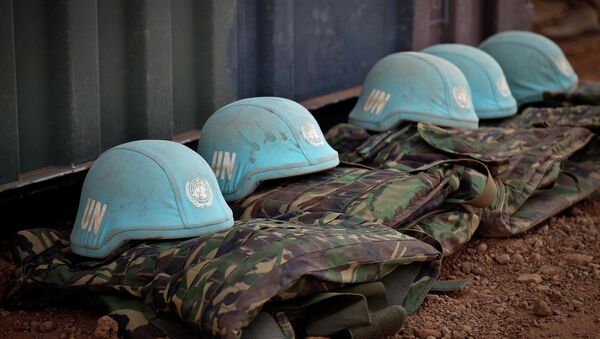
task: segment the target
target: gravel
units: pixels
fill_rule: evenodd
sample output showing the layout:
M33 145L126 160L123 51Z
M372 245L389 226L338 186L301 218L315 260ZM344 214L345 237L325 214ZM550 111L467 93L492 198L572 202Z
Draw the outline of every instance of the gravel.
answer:
M493 338L497 337L574 338L597 338L600 330L600 280L596 275L600 268L599 256L600 250L600 200L576 205L577 213L573 213L573 208L524 234L512 238L498 239L473 239L463 251L445 259L440 279L469 279L472 283L463 290L452 293L429 295L414 315L408 317L404 327L396 338L420 338L418 330L423 329L440 331L442 338Z

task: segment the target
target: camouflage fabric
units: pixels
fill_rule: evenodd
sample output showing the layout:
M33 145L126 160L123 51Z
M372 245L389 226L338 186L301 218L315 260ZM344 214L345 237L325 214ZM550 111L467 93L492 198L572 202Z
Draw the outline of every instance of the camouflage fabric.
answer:
M407 271L405 286L389 286L406 289L400 304L412 311L420 303L440 272L441 252L432 246L384 226L333 213L308 214L288 214L277 220L256 219L236 222L233 228L216 233L185 240L137 243L124 246L102 261L87 261L71 253L67 237L49 229L37 229L22 231L17 234L13 253L19 266L3 299L4 305L21 305L34 304L49 298L59 302L66 296L78 295L73 299L105 305L120 325L121 334L135 337L162 336L185 337L193 333L184 326L177 326L177 318L204 337L238 338L260 311L268 306L337 289L345 285L371 282ZM284 314L275 314L276 318L285 318Z
M595 153L597 141L590 142L594 136L589 130L581 128L540 128L518 129L501 128L459 129L445 129L422 123L418 124L410 123L401 128L370 136L363 128L347 124L340 124L329 131L326 136L330 144L339 151L341 159L379 168L396 168L407 170L440 159L471 158L486 164L492 173L498 188L496 198L491 206L482 210L479 232L486 236L508 236L525 231L589 195L600 186L600 153ZM579 151L576 157L572 155Z
M421 168L413 173L392 169L376 170L359 167L340 167L326 171L304 176L268 181L252 195L230 204L236 218L247 219L257 217L272 217L293 211L312 212L336 212L352 215L369 221L381 223L397 229L411 229L421 231L431 236L441 243L445 254L451 254L462 244L469 240L476 230L479 223L478 210L467 207L454 207L449 202L467 202L478 196L485 187L487 176L475 171L465 171L451 162L444 162ZM464 184L467 173L472 176L466 188Z
M554 108L550 107L532 107L525 109L522 113L503 122L502 127L516 128L539 127L585 127L597 133L600 131L600 106L594 106L580 105L582 106L558 107Z
M548 106L590 105L600 105L600 82L587 82L579 85L575 91L571 92L545 92L542 104Z

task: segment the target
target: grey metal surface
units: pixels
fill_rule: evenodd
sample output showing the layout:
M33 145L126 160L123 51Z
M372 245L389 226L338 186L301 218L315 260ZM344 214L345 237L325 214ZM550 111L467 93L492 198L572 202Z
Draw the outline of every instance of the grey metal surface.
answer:
M274 95L302 100L360 84L370 67L382 57L392 52L410 49L413 8L413 1L380 0L370 1L356 0L334 1L310 0L298 1L290 0L240 1L238 7L237 37L232 42L232 52L238 57L237 78L237 92L239 96Z
M309 101L315 107L340 98L358 91L345 89L359 86L370 67L380 58L395 51L419 49L433 43L447 41L475 43L499 29L522 28L531 22L526 15L508 15L527 6L525 0L232 0L0 0L0 191L83 170L104 150L127 141L146 138L192 140L210 114L219 107L238 98L261 95L277 95L301 101L317 97L321 99Z
M412 48L417 51L433 44L444 42L453 42L476 45L488 36L500 31L509 30L527 30L531 29L533 18L533 8L530 0L427 0L423 1L415 1L414 15L412 35Z

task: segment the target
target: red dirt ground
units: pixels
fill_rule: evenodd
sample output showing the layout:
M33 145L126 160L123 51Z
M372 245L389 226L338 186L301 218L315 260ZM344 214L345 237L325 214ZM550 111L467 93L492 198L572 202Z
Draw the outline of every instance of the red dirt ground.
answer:
M522 235L507 239L481 239L470 242L462 253L456 254L446 260L442 276L446 278L467 278L473 283L461 292L443 295L429 295L424 304L413 316L409 317L402 333L403 337L414 337L427 338L430 333L439 338L445 334L453 338L495 338L499 337L520 338L599 338L600 329L600 201L581 203L546 223ZM547 306L541 307L542 301Z

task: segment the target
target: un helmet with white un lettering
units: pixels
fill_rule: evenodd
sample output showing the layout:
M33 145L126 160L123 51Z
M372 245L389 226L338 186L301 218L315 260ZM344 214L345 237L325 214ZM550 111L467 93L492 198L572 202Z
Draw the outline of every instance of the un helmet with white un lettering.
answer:
M226 201L234 201L250 195L263 180L290 177L333 168L339 164L338 153L326 142L318 124L312 115L301 105L291 100L275 97L255 97L234 102L219 109L207 120L200 134L198 148L199 154L210 162Z
M171 141L151 140L142 140L119 145L103 153L95 162L86 176L81 195L77 217L71 235L71 248L74 253L88 257L103 258L129 240L168 239L193 237L229 228L233 225L232 211L224 201L213 173L209 166L197 153L185 146Z
M515 99L512 95L501 67L491 56L479 49L471 46L453 43L451 44L439 44L426 48L422 52L435 55L451 62L461 70L469 83L471 89L473 105L476 113L480 119L499 118L511 116L517 113L517 104Z
M451 63L439 57L419 52L401 52L386 56L375 64L369 72L364 83L362 92L355 107L351 112L349 118L350 123L372 130L381 131L395 127L404 121L429 122L444 126L474 128L478 128L478 118L473 107L469 85L461 71Z
M578 82L578 77L558 45L548 38L536 33L521 31L508 31L494 35L483 42L479 47L493 57L502 67L507 79L510 88L519 105L543 100L543 92L550 91L568 92L576 89Z

